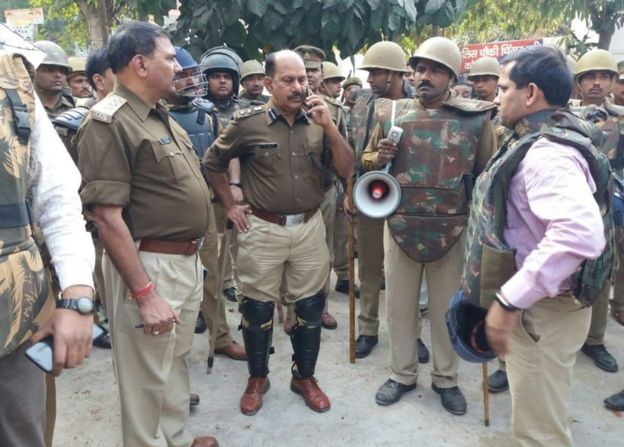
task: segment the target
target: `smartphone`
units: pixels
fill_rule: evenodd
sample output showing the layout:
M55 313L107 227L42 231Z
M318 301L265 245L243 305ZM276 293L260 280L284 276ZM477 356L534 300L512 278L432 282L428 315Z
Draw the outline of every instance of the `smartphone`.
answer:
M53 336L48 336L26 349L25 353L26 357L30 360L45 373L51 373L53 369ZM94 339L102 335L106 330L98 324L93 324L93 331L92 335Z
M306 104L306 101L309 96L313 95L313 93L310 88L309 83L306 87L306 93L304 97L303 107L305 111L309 110L309 108Z

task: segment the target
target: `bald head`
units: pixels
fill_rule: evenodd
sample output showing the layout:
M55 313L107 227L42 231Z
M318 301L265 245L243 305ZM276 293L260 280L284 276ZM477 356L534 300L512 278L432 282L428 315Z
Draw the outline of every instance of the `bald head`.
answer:
M305 68L303 60L299 54L291 50L282 50L269 54L265 61L265 68L266 76L273 78L276 72L284 65L292 65L294 69L298 64L305 72Z

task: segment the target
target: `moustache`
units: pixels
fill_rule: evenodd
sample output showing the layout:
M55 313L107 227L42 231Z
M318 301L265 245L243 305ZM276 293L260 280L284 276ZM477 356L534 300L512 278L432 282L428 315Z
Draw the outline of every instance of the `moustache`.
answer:
M418 88L425 87L433 87L433 86L430 82L426 81L422 81L418 84Z
M294 95L290 95L286 98L290 101L297 100L302 100L304 99L304 95L302 94L292 94Z

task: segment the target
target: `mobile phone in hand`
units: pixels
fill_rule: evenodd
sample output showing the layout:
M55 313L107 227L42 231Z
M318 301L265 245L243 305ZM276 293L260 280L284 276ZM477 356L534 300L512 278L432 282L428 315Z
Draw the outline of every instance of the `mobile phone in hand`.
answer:
M48 336L25 350L26 357L30 360L45 373L51 373L53 369L53 336ZM94 339L102 335L106 330L98 324L93 324L93 331L92 335Z

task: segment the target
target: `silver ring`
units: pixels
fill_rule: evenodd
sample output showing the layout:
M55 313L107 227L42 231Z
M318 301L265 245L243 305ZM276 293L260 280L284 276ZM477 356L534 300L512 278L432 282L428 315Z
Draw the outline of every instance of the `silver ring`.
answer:
M157 336L161 333L158 331L153 331L152 334L153 336Z

